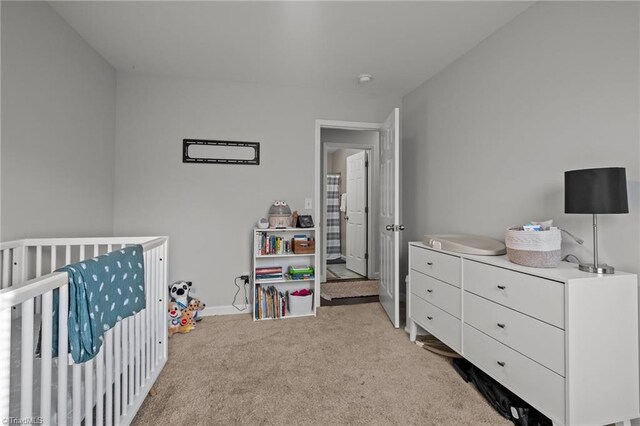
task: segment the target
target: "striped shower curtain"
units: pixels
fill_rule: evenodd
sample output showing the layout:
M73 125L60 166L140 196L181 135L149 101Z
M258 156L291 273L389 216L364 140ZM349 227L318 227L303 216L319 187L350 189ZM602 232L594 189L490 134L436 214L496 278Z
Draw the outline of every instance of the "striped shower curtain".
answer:
M340 213L339 209L340 205L340 196L339 192L340 188L340 174L328 174L327 177L326 189L327 197L326 227L327 231L327 260L332 260L339 259L341 255L340 226Z

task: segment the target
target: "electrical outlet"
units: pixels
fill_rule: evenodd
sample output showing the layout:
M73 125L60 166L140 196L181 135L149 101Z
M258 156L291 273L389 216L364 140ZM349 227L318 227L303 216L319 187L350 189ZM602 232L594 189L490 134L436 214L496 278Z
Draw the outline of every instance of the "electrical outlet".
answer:
M305 198L305 209L309 210L312 209L312 199L310 198Z

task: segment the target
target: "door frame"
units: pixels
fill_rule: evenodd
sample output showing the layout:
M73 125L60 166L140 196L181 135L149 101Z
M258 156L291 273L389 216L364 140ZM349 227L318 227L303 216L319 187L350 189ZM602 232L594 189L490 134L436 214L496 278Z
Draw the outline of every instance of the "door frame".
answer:
M383 123L356 122L333 120L316 120L315 125L314 194L314 215L317 227L320 231L316 236L316 247L320 268L320 282L326 281L326 227L324 223L326 207L324 192L324 178L327 172L327 147L337 148L369 150L369 162L370 166L368 170L369 179L368 190L368 203L369 207L367 229L368 237L367 248L369 255L367 272L370 278L376 278L379 274L379 268L372 267L378 258L378 248L373 244L374 238L371 238L375 231L372 227L374 223L373 214L377 214L377 210L372 204L378 198L373 196L379 188L374 186L373 167L378 160L379 150L379 142L373 145L361 144L322 142L321 135L323 129L362 130L379 131ZM315 299L316 306L320 306L320 292L316 292Z

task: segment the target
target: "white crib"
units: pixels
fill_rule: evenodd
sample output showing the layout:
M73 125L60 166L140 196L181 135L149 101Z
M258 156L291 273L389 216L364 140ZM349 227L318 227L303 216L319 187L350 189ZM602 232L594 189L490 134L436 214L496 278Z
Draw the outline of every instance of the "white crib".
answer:
M115 237L106 238L30 239L0 243L0 420L5 424L36 423L66 425L112 425L129 424L132 420L167 360L167 326L166 313L168 237ZM82 364L69 364L67 355L52 359L51 350L52 345L53 291L59 288L58 354L67 354L68 284L67 273L52 272L62 266L104 254L134 244L142 245L144 254L146 309L120 321L104 334L104 344L95 358ZM42 356L36 356L35 345L39 339L40 325Z

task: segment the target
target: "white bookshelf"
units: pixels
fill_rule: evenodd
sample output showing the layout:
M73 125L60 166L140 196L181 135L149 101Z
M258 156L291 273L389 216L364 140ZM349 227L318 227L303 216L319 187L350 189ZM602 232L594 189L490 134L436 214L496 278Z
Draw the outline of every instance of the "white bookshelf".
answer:
M283 319L316 316L315 295L320 288L319 283L317 245L314 253L297 254L283 249L276 253L266 255L262 250L262 243L265 237L278 237L284 242L290 242L297 235L304 235L310 239L316 240L317 228L270 228L264 229L254 228L253 233L252 295L253 317L254 321L270 320L275 318L257 318L256 302L257 290L262 286L266 287L273 286L283 295L287 291L292 292L302 289L308 289L313 292L311 309L305 313L291 314L287 308L284 316L276 319ZM291 279L286 276L289 266L311 266L314 270L314 276L307 279ZM256 279L256 268L264 268L267 267L282 267L283 278L261 279Z

